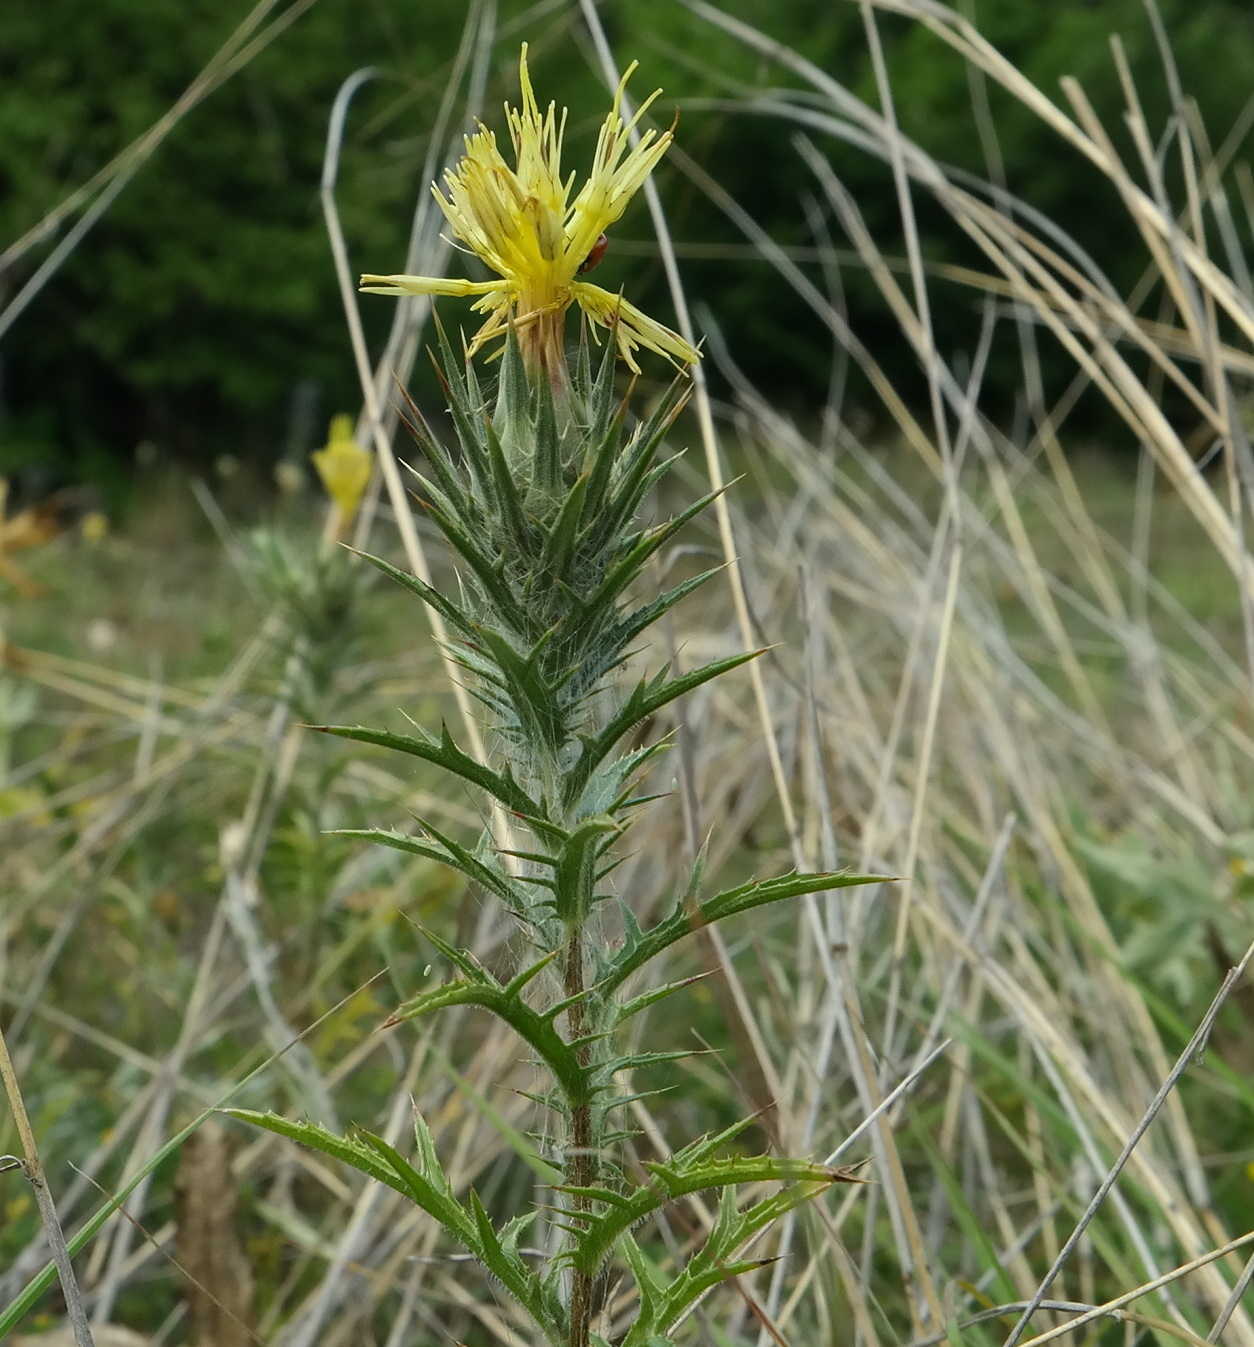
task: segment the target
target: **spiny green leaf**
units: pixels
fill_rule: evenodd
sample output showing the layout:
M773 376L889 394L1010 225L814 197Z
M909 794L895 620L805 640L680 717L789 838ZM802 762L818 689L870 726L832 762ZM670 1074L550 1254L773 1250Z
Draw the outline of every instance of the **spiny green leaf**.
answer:
M473 424L481 431L481 418L479 414L488 405L488 401L481 388L473 360L465 357L460 364L461 371L459 385L463 389L464 405ZM477 442L482 451L486 464L486 439L479 439Z
M594 773L585 787L579 806L581 811L589 812L594 811L617 817L625 823L624 814L631 805L631 794L640 771L651 760L669 751L670 746L669 737L664 737L615 759ZM642 799L661 798L658 796L649 796ZM671 794L664 791L663 796Z
M664 950L697 928L739 913L797 896L884 881L884 876L860 875L843 872L801 874L793 872L783 876L749 883L724 891L693 907L678 910L641 937L633 948L624 947L613 960L609 971L600 984L601 994L607 994Z
M642 532L624 557L610 568L596 588L563 623L563 636L586 645L588 631L610 612L615 601L640 572L646 561L691 519L719 495L719 490L707 495L663 525Z
M597 1069L597 1082L607 1087L611 1077L621 1072L635 1070L654 1065L659 1065L687 1059L701 1054L704 1050L694 1048L634 1053L621 1056L601 1065Z
M432 1149L423 1156L423 1174L416 1170L380 1139L359 1128L357 1137L341 1137L314 1123L295 1121L272 1114L243 1109L223 1110L235 1117L323 1153L394 1189L425 1210L477 1257L478 1251L472 1220L453 1196Z
M683 456L680 454L673 455L659 463L651 463L657 444L647 447L647 456L642 457L640 469L616 484L589 533L605 549L612 549L630 527L646 497L672 470Z
M439 481L446 496L453 497L468 495L464 483L460 480L446 451L406 389L398 383L398 388L406 404L406 410L401 412L401 419ZM421 482L421 475L415 472Z
M606 1114L623 1110L635 1102L658 1098L671 1093L679 1087L675 1084L670 1084L647 1090L640 1090L626 1094L616 1093L610 1098L603 1098L599 1101ZM610 1131L603 1136L602 1145L607 1147L638 1136L638 1129Z
M681 990L707 977L709 973L701 973L656 988L619 1005L616 1015L616 1023L621 1024L636 1014Z
M554 497L562 486L562 443L557 422L556 401L552 385L546 378L533 381L531 392L531 430L533 445L534 485L546 497Z
M527 795L509 772L499 773L460 750L453 741L446 725L442 724L440 740L420 730L421 737L398 735L365 727L323 726L314 727L323 733L395 750L432 763L484 790L512 812L529 815L542 813L541 806Z
M602 536L607 545L635 514L644 496L677 462L682 455L673 455L659 466L654 463L665 436L673 424L689 395L690 388L681 387L678 379L670 387L656 410L646 423L637 430L627 451L620 456L617 466L618 471L604 510L600 512L605 531Z
M510 437L518 436L519 441L531 438L527 433L530 421L531 385L524 363L516 331L511 323L507 329L505 342L501 354L497 399L493 414L503 433ZM511 442L508 446L512 452L516 446Z
M389 1024L419 1017L436 1010L456 1005L476 1005L491 1012L511 1026L537 1054L556 1078L570 1104L574 1106L590 1102L596 1092L590 1068L581 1062L577 1047L564 1041L548 1017L529 1006L521 996L521 988L556 956L556 950L504 986L484 968L472 963L468 955L449 946L427 931L427 938L460 968L465 976L426 991L406 1001L394 1011Z
M590 401L593 383L591 370L590 345L588 338L588 321L581 313L573 382L573 389L578 401L578 411L583 418L585 430L590 423L591 415Z
M784 899L856 886L887 882L887 877L878 875L861 875L846 871L801 873L794 871L781 876L750 882L721 892L699 904L701 917L709 923Z
M504 554L490 555L461 520L433 506L427 511L447 540L462 558L481 586L485 599L495 607L501 619L520 629L526 625L527 615L512 591L504 574ZM523 537L517 536L516 543L520 548L523 543Z
M621 826L612 818L604 814L581 820L568 835L556 857L553 891L557 915L565 922L572 924L583 923L593 905L596 876L596 862L606 835L617 833Z
M535 1321L552 1333L558 1330L560 1321L546 1305L541 1280L535 1272L527 1268L516 1251L508 1249L497 1231L476 1192L472 1189L470 1195L471 1212L476 1226L481 1252L479 1256L483 1263L527 1310Z
M409 468L422 494L422 502L429 516L439 522L442 517L457 521L462 528L474 529L482 519L482 506L473 501L456 480L452 480L452 492L446 491L443 485L437 485L414 468Z
M473 1227L465 1210L453 1195L452 1188L432 1149L431 1153L423 1156L422 1173L411 1165L388 1142L364 1128L356 1127L356 1136L374 1150L409 1192L413 1201L436 1218L446 1229L478 1256L479 1250L475 1240Z
M603 635L597 653L580 667L571 681L571 695L580 696L626 658L628 649L637 638L683 599L726 568L720 564L680 584L639 608L630 611L624 619L611 626Z
M606 341L601 356L595 383L591 384L590 380L584 385L588 390L589 431L594 434L607 432L615 419L616 404L614 394L615 375L617 366L614 341ZM636 381L632 378L632 389ZM627 398L622 400L625 407Z
M423 1123L416 1131L424 1168L421 1174L383 1139L363 1129L358 1129L360 1137L376 1151L410 1193L412 1200L435 1217L490 1271L497 1276L552 1341L560 1331L560 1313L557 1305L547 1304L539 1276L524 1265L516 1250L517 1230L512 1234L512 1247L499 1235L475 1193L471 1191L469 1212L454 1198L451 1186L435 1158L429 1131Z
M577 479L564 500L555 520L549 527L544 548L538 563L539 568L569 581L569 573L576 551L578 539L578 524L589 482L588 476L584 474Z
M533 530L526 517L518 484L509 464L507 450L498 434L497 427L485 414L485 432L494 485L500 506L500 523L509 537L520 550L529 550L528 546ZM519 455L522 451L522 446L513 446L509 452ZM510 424L506 421L502 426L502 434Z
M420 825L436 840L430 842L422 837L384 829L349 829L335 830L327 835L348 837L383 845L395 850L435 860L457 871L497 896L514 915L525 920L532 905L529 896L512 877L480 860L465 848L439 833L424 820L419 820Z
M513 996L519 996L523 989L557 958L560 951L555 950L547 953L534 963L526 967L513 977L505 987L506 994Z
M620 1237L619 1246L636 1283L640 1300L640 1304L632 1332L639 1330L639 1342L648 1342L656 1333L664 1306L664 1299L667 1282L663 1276L649 1261L632 1235L628 1230Z
M579 798L593 771L624 735L668 704L705 683L744 664L760 655L762 651L750 651L713 662L678 678L666 679L664 670L651 681L638 683L623 705L598 734L585 741L579 757L563 781L563 804L570 809Z
M446 959L472 980L495 985L500 985L470 951L461 949L444 940L431 929L421 925L415 925L418 932Z
M466 456L468 465L480 488L492 506L496 504L480 415L483 404L479 395L472 365L456 359L444 328L437 318L436 329L441 352L440 362L433 361L441 385L448 398L448 406L459 442ZM465 375L459 374L459 364L465 369Z
M698 904L700 891L708 864L709 852L708 837L701 847L694 862L687 884L676 905L677 912L691 910Z
M477 639L477 625L470 613L435 590L420 578L394 567L382 559L367 553L356 553L366 561L418 596L430 607L441 615L451 628L465 639L472 642Z
M692 1168L702 1163L754 1125L756 1118L751 1116L746 1118L739 1119L721 1131L698 1138L674 1154L667 1163L678 1168Z
M582 466L589 478L581 529L589 522L600 518L606 494L613 480L614 469L622 453L622 431L628 405L625 398L605 422L600 423L589 433Z
M295 1121L279 1115L249 1109L229 1108L220 1111L242 1121L275 1133L325 1154L409 1196L409 1192L392 1170L379 1156L375 1150L358 1141L340 1136L317 1124L306 1121Z
M552 754L561 748L566 738L566 721L561 700L550 685L543 669L543 654L552 637L552 632L545 633L526 655L520 654L501 634L485 628L481 634L484 645L495 660L502 674L514 712L528 737L542 744Z
M675 1326L685 1311L716 1285L772 1265L777 1259L772 1257L743 1259L729 1262L711 1263L699 1260L699 1255L676 1282L672 1283L657 1310L656 1317L658 1324L667 1330ZM638 1331L640 1326L637 1322L621 1341L620 1347L651 1347L658 1342L673 1347L673 1340L664 1332L646 1334Z
M726 1187L720 1201L718 1218L704 1246L694 1254L679 1275L669 1280L651 1300L648 1322L643 1315L623 1339L623 1347L646 1347L654 1333L669 1331L691 1304L720 1282L771 1263L773 1259L733 1259L734 1251L742 1246L760 1230L787 1212L817 1196L833 1181L857 1181L846 1173L833 1171L836 1177L811 1181L793 1181L777 1194L741 1212L737 1210L732 1189ZM627 1253L628 1233L620 1241L635 1275L636 1267ZM642 1307L644 1303L644 1290L641 1286ZM805 1162L778 1162L796 1165Z

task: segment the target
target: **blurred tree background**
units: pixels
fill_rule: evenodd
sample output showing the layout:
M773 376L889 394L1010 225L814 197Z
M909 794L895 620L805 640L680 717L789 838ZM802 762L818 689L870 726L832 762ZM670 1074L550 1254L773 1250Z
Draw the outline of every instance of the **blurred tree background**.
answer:
M430 135L466 13L458 0L305 0L299 17L179 124L0 340L0 474L43 468L58 476L123 481L139 443L190 466L226 452L260 467L317 445L330 413L359 403L317 192L327 120L339 84L362 65L383 70L353 103L338 192L354 270L392 271L401 265ZM6 8L0 29L0 248L6 248L164 113L250 9L235 0L46 0ZM815 248L817 185L778 121L751 106L755 97L799 82L673 0L605 0L602 9L618 58L640 60L634 94L664 86L659 121L682 109L681 147L783 246ZM1042 124L994 87L984 91L997 144L977 132L971 77L960 60L922 28L879 16L902 127L938 159L987 176L989 153L1000 156L1009 187L1064 226L1123 289L1135 282L1142 249L1125 247L1118 201ZM674 159L659 176L692 298L706 306L745 373L799 411L821 404L833 360L831 336ZM1168 90L1143 0L986 0L967 11L987 37L1054 99L1060 75L1077 76L1126 158L1133 161L1107 36L1123 37L1154 135L1169 122ZM569 166L584 164L606 101L575 6L501 1L485 120L499 129L501 99L515 96L517 44L527 38L540 96L571 106ZM1183 81L1216 145L1243 119L1254 83L1254 31L1247 0L1158 0ZM720 9L771 34L877 106L861 11L851 0L722 0ZM886 167L831 137L821 142L886 254L901 252L897 205ZM634 300L667 313L660 268L647 252L648 218L637 202L601 272L609 288L628 283ZM858 268L846 265L840 278L854 327L899 380L911 367L896 327ZM983 264L922 192L917 200L928 259ZM953 302L938 305L938 340L943 351L973 345L979 301L974 291L951 287ZM17 294L61 237L66 225L0 271L0 306ZM998 350L987 383L992 396L1021 384L1017 352ZM391 301L363 301L374 338L391 319ZM847 246L836 222L826 220L834 246ZM824 285L818 261L801 262ZM1235 157L1249 155L1248 128Z

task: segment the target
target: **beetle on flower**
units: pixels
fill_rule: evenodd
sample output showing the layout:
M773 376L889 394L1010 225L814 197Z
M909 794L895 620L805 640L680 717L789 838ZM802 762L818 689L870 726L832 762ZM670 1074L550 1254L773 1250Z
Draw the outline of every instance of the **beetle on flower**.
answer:
M361 288L371 294L477 296L473 309L488 316L470 344L470 355L515 327L528 369L560 386L565 380L564 317L571 304L576 304L595 326L611 330L620 355L637 374L636 348L647 347L682 367L699 359L699 353L680 335L652 319L622 297L581 278L605 256L607 228L614 223L670 145L673 133L645 130L633 149L628 138L659 92L650 96L627 124L620 113L625 85L636 65L628 67L600 132L590 175L572 201L573 173L563 178L560 164L566 112L558 119L553 103L541 115L530 80L524 43L520 60L521 108L505 107L517 165L511 169L500 153L494 133L483 126L465 139L466 152L457 167L445 173L446 196L435 183L432 192L457 237L498 276L483 282L404 275L363 275Z

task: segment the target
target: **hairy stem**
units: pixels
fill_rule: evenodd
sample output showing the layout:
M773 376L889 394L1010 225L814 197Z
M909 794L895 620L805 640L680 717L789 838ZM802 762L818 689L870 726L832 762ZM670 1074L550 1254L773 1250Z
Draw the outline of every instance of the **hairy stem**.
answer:
M568 1184L580 1188L590 1187L595 1181L597 1168L592 1133L592 1109L590 1104L581 1103L571 1108L569 1145L566 1154L565 1176ZM572 1276L570 1307L570 1347L587 1347L592 1313L592 1280L588 1273L576 1269ZM584 990L583 969L583 933L581 923L573 923L569 932L564 973L564 988L567 998L581 998ZM575 999L567 1012L568 1030L572 1040L582 1037L585 1017L582 999ZM589 1212L592 1204L587 1196L579 1193L572 1195L571 1214L578 1216ZM586 1065L588 1046L578 1048L581 1061Z

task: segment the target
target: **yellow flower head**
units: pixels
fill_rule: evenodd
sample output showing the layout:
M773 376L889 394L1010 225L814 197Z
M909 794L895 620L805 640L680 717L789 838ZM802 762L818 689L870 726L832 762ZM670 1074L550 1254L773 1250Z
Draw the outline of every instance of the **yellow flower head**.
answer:
M81 535L88 544L98 544L107 536L109 529L108 517L101 511L93 510L86 513L81 520L79 525Z
M354 441L352 417L338 414L331 423L328 445L311 456L318 474L335 505L345 526L354 517L371 475L374 457Z
M627 204L670 145L673 134L646 130L633 150L627 138L660 91L655 92L625 125L620 113L624 87L635 65L627 70L599 136L590 176L571 200L575 174L562 178L561 155L566 113L558 120L553 103L541 115L530 81L524 43L520 61L521 109L505 108L517 167L510 168L499 151L495 135L484 126L466 138L466 153L455 169L445 172L446 196L434 183L432 190L455 235L499 277L485 282L400 275L363 275L362 288L370 293L478 296L472 309L489 315L471 343L471 354L505 334L512 320L529 367L560 381L565 365L563 335L565 310L575 302L595 325L612 330L620 354L634 372L640 372L633 352L642 345L682 366L696 361L700 354L685 340L623 299L581 278L605 253L604 231L622 216Z

